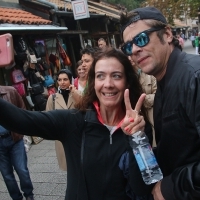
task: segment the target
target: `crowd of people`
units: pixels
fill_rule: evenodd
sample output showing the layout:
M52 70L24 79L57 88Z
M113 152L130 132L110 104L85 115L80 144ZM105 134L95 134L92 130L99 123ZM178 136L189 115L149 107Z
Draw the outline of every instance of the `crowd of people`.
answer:
M182 51L183 46L178 38L173 35L171 29L162 13L154 7L142 7L121 14L120 20L123 43L118 50L108 46L103 38L98 39L98 48L86 48L81 51L81 58L76 65L77 78L73 79L71 71L67 69L60 70L57 74L58 89L56 93L49 96L46 106L46 111L40 112L34 112L19 108L24 107L5 98L10 90L14 93L14 89L4 86L0 87L0 150L0 154L4 155L5 139L12 140L11 136L15 132L19 135L38 136L48 140L55 140L56 152L60 169L67 171L67 186L65 199L90 200L143 200L200 200L200 180L199 176L200 166L199 158L200 154L200 88L200 57L196 55L191 55ZM129 137L139 131L145 131L154 150L156 158L163 174L163 180L147 186L142 179L141 173L128 141ZM20 171L15 162L4 165L0 156L0 169L12 199L23 199L20 189L11 190L9 185L16 184L14 178L9 184L5 173L9 172L9 176L13 176L12 164L20 177ZM33 188L27 168L27 158L23 150L23 160L26 171L23 175L30 186L24 189L21 183L21 189L27 199L35 199L32 192ZM123 171L119 167L119 161L125 157ZM12 142L13 147L20 142L17 141ZM6 154L7 158L12 159L11 155Z

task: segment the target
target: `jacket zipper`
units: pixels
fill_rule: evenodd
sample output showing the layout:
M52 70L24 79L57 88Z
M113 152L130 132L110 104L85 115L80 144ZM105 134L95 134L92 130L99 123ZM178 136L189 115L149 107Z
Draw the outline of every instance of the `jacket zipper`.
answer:
M110 132L110 144L112 144L112 134Z

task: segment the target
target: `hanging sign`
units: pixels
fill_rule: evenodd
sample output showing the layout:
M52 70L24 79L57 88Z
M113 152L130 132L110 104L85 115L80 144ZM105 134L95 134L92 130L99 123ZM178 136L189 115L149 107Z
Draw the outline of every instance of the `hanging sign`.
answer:
M87 0L73 0L75 1L71 1L73 10L74 18L76 20L87 18L89 18L90 17L88 7Z

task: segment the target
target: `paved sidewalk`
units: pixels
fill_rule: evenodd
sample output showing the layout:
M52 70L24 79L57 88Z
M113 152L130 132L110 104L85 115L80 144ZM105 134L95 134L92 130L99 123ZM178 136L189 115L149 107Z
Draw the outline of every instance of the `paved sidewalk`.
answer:
M192 47L192 43L188 38L188 40L184 42L184 46L183 51L190 54L195 54L196 51L194 47Z
M59 168L57 163L54 145L54 141L43 140L42 142L36 145L33 145L29 152L28 153L28 165L31 178L34 188L34 190L35 200L64 200L65 193L66 187L66 172L61 171ZM0 175L0 200L11 200L1 174ZM18 180L18 176L16 176L17 182Z

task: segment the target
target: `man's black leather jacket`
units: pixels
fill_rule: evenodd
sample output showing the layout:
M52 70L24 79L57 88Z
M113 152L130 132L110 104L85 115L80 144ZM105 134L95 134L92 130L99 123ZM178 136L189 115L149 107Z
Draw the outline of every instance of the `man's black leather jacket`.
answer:
M154 102L154 118L156 139L158 144L157 149L157 156L158 162L164 175L161 185L161 191L165 199L166 200L200 200L200 56L192 55L180 51L179 49L175 48L169 58L166 74L162 80L158 82L158 87Z

